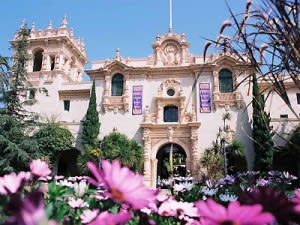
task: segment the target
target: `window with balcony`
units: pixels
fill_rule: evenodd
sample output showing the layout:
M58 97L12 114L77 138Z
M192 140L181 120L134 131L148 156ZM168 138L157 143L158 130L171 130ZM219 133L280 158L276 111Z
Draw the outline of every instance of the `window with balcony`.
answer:
M226 69L222 69L219 73L219 89L220 93L229 93L233 92L233 81L232 72L230 70Z
M111 96L122 96L123 94L124 82L124 78L122 74L118 73L114 75L112 79L111 88Z

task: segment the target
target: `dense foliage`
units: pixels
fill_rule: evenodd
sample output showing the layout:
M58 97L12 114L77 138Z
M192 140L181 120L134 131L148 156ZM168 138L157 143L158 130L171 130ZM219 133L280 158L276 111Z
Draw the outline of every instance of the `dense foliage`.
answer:
M0 162L0 174L2 175L8 172L24 170L28 165L28 164L32 159L37 158L42 156L39 151L38 146L36 140L29 136L25 134L25 130L24 125L15 118L8 115L4 114L0 116L0 155L1 153Z
M62 151L70 150L74 141L74 138L71 132L66 128L60 126L59 124L55 123L49 123L51 124L46 124L41 127L33 136L37 143L39 148L42 155L50 160L51 165L54 165L56 160L58 157L61 151Z
M292 153L292 154L298 158L299 161L300 159L300 126L298 126L293 132L291 137L288 143L287 147Z
M82 145L85 151L89 151L89 150L98 146L98 141L99 143L98 137L100 126L99 118L99 114L97 111L96 95L95 86L95 81L93 81L93 83L90 96L89 104L84 122L83 121L83 125L82 138L81 136L82 141Z
M227 147L228 169L231 174L247 170L247 163L244 152L245 148L245 147L242 143L235 139L227 146Z
M252 84L253 82L253 98L252 102L253 112L252 116L253 120L253 127L252 136L254 144L255 158L254 165L254 169L258 171L268 171L272 169L273 159L273 154L274 152L273 147L274 145L270 128L270 115L263 110L265 105L263 97L260 92L257 82L256 75L253 75Z
M90 95L89 104L86 115L86 117L83 123L83 129L81 139L82 149L81 153L78 158L78 162L77 164L81 175L82 174L87 174L88 172L86 166L85 166L88 161L98 162L99 160L100 155L99 142L98 136L101 123L99 121L99 113L97 112L96 93L95 86L95 82L93 79L93 83Z
M29 58L27 52L28 42L28 38L30 34L30 30L25 27L23 24L17 34L16 38L12 45L15 51L13 59L13 64L11 70L7 71L7 73L3 73L1 83L1 87L0 91L4 101L6 114L14 117L20 120L23 119L29 120L32 115L27 112L24 108L24 104L26 104L26 99L31 86L30 82L27 80L26 69L26 64Z
M199 182L178 180L174 185L174 196L165 191L154 190L144 186L143 177L120 165L119 161L110 162L104 159L101 168L90 162L86 165L91 173L91 177L48 177L51 171L46 163L40 160L35 160L30 163L30 172L10 173L0 178L0 223L5 225L12 224L26 225L55 224L86 224L90 225L109 224L147 225L154 224L170 225L175 224L215 225L234 224L247 225L251 224L262 225L279 224L286 225L300 223L300 191L294 183L297 178L287 173L272 171L267 173L251 172L240 173L217 180L203 180Z
M36 141L28 135L35 124L35 115L27 112L24 108L26 103L26 98L31 86L27 79L25 66L28 60L27 49L28 43L27 39L30 34L30 30L27 29L24 24L17 33L16 38L12 45L15 51L12 68L8 64L7 58L0 56L0 100L1 104L0 107L4 107L0 113L0 152L1 156L0 161L0 175L10 171L17 171L24 170L27 166L30 160L41 157Z
M221 146L216 142L213 142L213 146L204 150L204 152L201 158L201 164L206 170L206 175L211 179L218 179L224 176L224 155L222 152Z
M101 158L106 159L112 160L117 159L121 161L122 165L124 165L130 168L135 171L142 172L143 170L143 161L144 163L142 146L135 141L134 140L130 140L124 135L117 132L113 132L106 136L105 136L101 145Z

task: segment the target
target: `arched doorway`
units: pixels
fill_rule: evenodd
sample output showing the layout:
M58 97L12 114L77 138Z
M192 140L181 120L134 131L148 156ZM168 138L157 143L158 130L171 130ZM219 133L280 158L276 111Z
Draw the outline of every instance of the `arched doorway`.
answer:
M173 175L174 177L181 176L186 176L187 169L186 168L186 160L187 156L185 152L181 146L177 144L173 143L169 143L162 146L157 153L156 157L157 161L157 185L162 185L161 181L163 180L167 180L169 178ZM171 162L173 162L173 172L172 169Z
M64 151L61 152L58 157L57 166L57 175L70 176L75 176L79 175L79 174L76 161L80 153L77 149L73 148L72 149Z

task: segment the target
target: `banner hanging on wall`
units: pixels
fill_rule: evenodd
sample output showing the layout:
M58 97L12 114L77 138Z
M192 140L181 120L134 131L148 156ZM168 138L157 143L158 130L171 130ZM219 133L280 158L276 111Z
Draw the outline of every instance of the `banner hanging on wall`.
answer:
M141 115L142 113L142 102L143 90L143 86L141 85L136 85L138 86L133 86L132 99L132 115Z
M203 113L210 113L211 111L211 98L210 83L199 83L200 102L200 112Z

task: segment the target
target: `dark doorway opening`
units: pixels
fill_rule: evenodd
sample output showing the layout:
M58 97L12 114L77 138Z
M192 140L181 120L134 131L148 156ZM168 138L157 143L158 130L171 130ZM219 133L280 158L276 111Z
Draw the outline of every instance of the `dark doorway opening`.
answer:
M76 149L71 149L69 150L61 152L58 159L57 175L62 175L67 177L70 176L75 176L79 175L78 169L77 166L77 157L79 156L80 152Z

